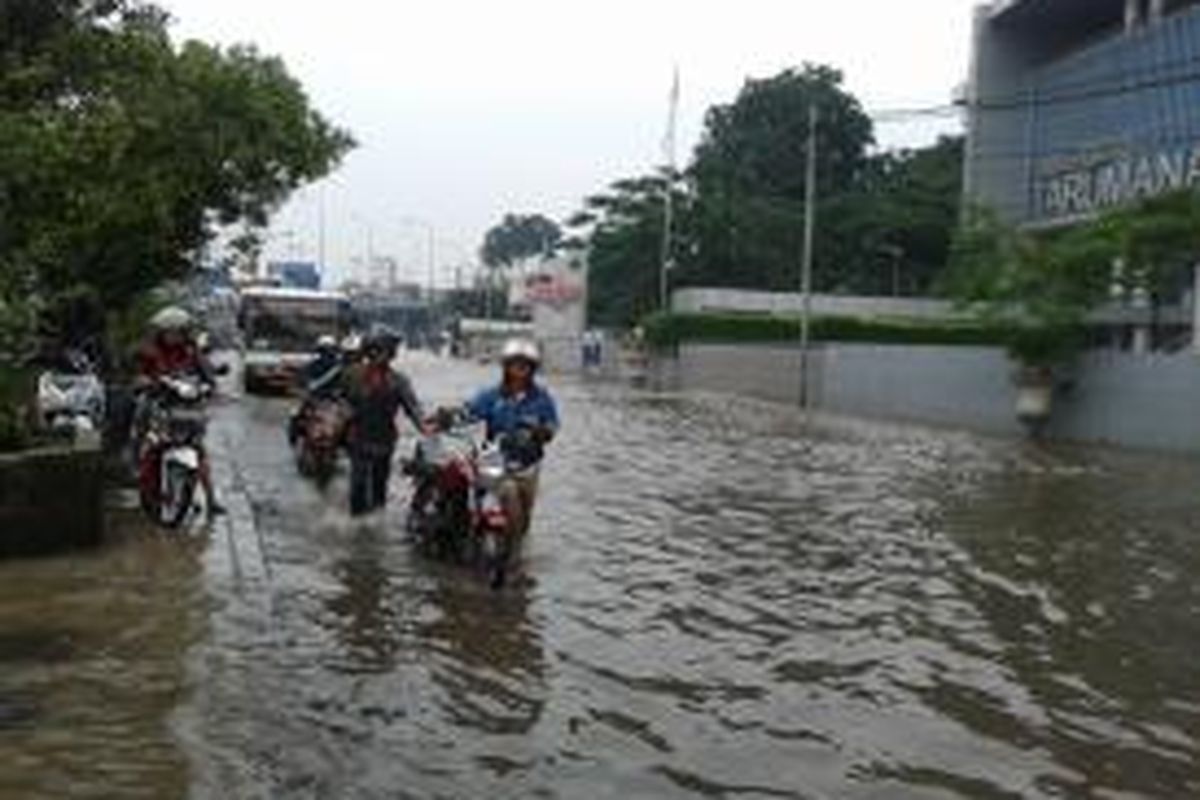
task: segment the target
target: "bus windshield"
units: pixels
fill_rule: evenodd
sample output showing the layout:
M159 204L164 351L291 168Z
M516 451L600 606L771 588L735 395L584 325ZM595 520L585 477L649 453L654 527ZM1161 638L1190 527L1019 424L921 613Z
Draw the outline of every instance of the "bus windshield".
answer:
M313 351L319 337L328 335L340 338L348 329L349 306L345 299L323 296L319 297L250 295L243 298L243 329L250 350L292 353Z

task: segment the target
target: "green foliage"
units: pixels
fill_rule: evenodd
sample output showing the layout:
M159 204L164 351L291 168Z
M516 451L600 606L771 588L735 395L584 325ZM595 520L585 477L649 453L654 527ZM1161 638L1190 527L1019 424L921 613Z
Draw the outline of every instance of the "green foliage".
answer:
M866 164L866 149L874 142L872 124L856 99L844 90L842 72L827 66L807 64L799 70L789 69L767 79L747 81L733 104L713 107L706 117L704 135L696 153L694 171L702 193L713 186L731 194L799 200L804 198L810 107L819 108L822 139L818 162L818 183L824 187L844 186L854 181Z
M963 144L962 137L944 137L931 147L879 154L870 158L859 180L848 191L832 193L821 206L821 226L826 232L816 283L823 291L865 295L929 295L947 267L953 238L961 215Z
M1111 265L1116 253L1115 241L1107 221L1047 232L1024 231L1002 223L991 213L976 211L969 216L956 241L952 271L947 276L946 287L961 303L973 307L985 319L1003 321L1014 331L1008 343L1012 356L1029 367L1053 366L1069 359L1082 343L1087 316L1107 298L1111 283Z
M164 12L131 0L19 0L0 7L0 29L6 33L0 87L0 271L25 277L26 289L46 298L82 286L92 289L106 309L119 310L153 286L187 273L218 226L239 223L259 228L296 188L329 172L352 145L350 137L313 112L302 89L280 62L245 46L223 49L190 41L179 48L171 42Z
M1189 280L1192 267L1200 250L1200 194L1192 190L1182 190L1143 200L1132 206L1112 211L1093 225L1093 236L1104 241L1113 257L1120 258L1124 266L1115 279L1126 290L1144 290L1154 301Z
M874 141L872 124L857 100L843 88L843 75L833 68L809 64L798 70L790 69L768 79L748 81L732 104L711 108L690 172L696 197L694 224L696 258L679 278L690 284L781 290L794 289L797 285L811 107L819 110L817 177L818 194L825 200L856 185L868 164L867 149ZM817 285L826 285L839 268L830 245L832 228L824 223L818 230Z
M1003 326L989 322L939 322L905 319L873 319L842 317L814 317L810 328L812 341L906 345L967 345L990 346L1003 344L1010 334ZM643 322L647 342L656 347L667 348L690 342L725 343L800 343L800 320L795 317L724 314L653 314Z
M818 291L845 294L920 294L929 292L945 269L959 216L963 147L960 137L947 137L928 148L869 156L867 150L873 141L872 124L855 98L843 89L841 73L827 67L810 65L763 80L750 80L733 103L713 108L708 114L704 136L686 173L671 177L674 204L672 285L797 291L803 228L809 106L820 109L818 164L819 219L814 278ZM658 174L618 181L607 192L588 199L582 212L572 220L572 244L587 250L592 271L589 295L593 322L609 326L628 326L658 305L666 175Z
M569 223L587 243L589 272L589 319L592 324L615 328L628 327L659 307L665 201L668 185L674 193L674 207L676 214L674 263L685 264L687 256L683 246L688 239L687 225L691 200L682 186L680 176L662 175L616 181L607 192L589 197L585 202L585 210L573 218Z
M1064 229L1049 231L1022 230L1007 226L987 211L973 210L955 242L952 267L942 284L944 290L988 319L1009 321L1012 335L1007 342L1013 357L1030 367L1052 366L1067 361L1083 346L1088 315L1108 301L1114 290L1143 292L1154 304L1186 285L1200 245L1200 194L1186 190L1154 197Z
M525 215L509 214L486 234L481 254L484 262L488 267L495 269L509 268L522 261L536 256L552 254L561 244L563 236L561 229L555 222L539 214Z

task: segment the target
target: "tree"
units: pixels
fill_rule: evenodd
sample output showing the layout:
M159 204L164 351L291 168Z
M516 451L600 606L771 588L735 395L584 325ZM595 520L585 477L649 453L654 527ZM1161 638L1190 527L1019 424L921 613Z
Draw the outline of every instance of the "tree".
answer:
M961 215L963 137L943 137L931 147L882 153L870 158L852 189L823 202L821 220L829 235L824 244L829 248L824 265L835 264L837 269L819 275L818 285L836 292L871 295L884 294L921 295L931 293L947 267L951 246Z
M675 213L672 262L678 267L673 280L679 280L691 266L691 199L682 181L682 176L662 173L616 181L606 192L587 198L584 209L568 222L576 234L572 241L587 252L589 288L589 319L592 324L614 327L628 327L660 307L660 285L666 190L671 188Z
M732 104L713 107L706 117L705 130L690 172L697 200L696 234L699 259L693 278L709 285L750 287L777 290L794 289L797 283L811 108L819 112L818 188L821 198L853 188L867 164L867 149L873 142L873 125L856 98L844 90L842 73L830 67L808 64L765 79L748 81ZM829 257L829 226L822 226L818 248L818 284L827 286L838 266Z
M484 264L493 269L507 269L520 262L539 255L549 255L556 251L562 242L563 234L558 224L540 214L525 215L509 214L502 221L487 232L481 253Z
M107 308L116 310L165 280L186 275L219 227L241 222L259 229L296 188L331 171L354 142L311 109L303 90L278 59L265 57L249 46L223 49L192 42L177 48L169 37L165 12L131 0L17 0L0 10L0 26L13 37L5 43L0 81L0 268L46 299L62 292L89 291Z
M795 292L798 288L803 227L809 110L814 104L820 111L818 166L819 225L814 279L817 290L838 293L922 293L930 291L944 272L959 217L963 139L948 136L931 147L869 156L866 150L873 141L872 124L855 98L842 89L842 74L828 67L810 65L763 80L750 80L732 104L714 107L708 114L703 138L687 171L670 179L677 217L673 226L673 287L708 286ZM605 324L628 324L658 305L658 271L661 263L664 174L616 182L606 193L588 199L572 226L571 244L588 250L591 267L590 298L592 317Z

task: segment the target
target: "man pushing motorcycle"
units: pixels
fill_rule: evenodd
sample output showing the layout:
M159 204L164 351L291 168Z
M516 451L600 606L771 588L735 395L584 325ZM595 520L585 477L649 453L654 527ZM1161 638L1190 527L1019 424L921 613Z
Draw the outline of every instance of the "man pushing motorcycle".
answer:
M344 393L351 410L351 417L348 437L351 462L351 480L350 503L352 516L360 516L382 509L386 504L393 456L398 438L396 418L401 410L417 429L423 427L421 406L408 378L391 367L400 345L398 338L388 330L376 330L364 344L364 360L350 369L344 377Z
M505 344L501 355L502 375L498 385L484 389L466 404L465 410L470 420L485 424L487 440L500 443L509 463L516 466L499 490L499 494L512 528L511 533L518 540L523 539L530 527L538 492L540 469L545 453L545 448L557 435L560 423L556 402L551 394L536 378L542 364L540 348L531 341L516 339Z

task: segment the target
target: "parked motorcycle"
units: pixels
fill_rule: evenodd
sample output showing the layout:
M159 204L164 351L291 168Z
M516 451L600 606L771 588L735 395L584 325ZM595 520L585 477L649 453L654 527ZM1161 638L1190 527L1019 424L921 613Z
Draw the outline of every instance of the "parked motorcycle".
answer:
M419 444L416 455L405 467L414 484L414 497L408 520L409 531L426 554L438 559L478 565L494 589L502 588L506 583L514 549L514 538L509 516L501 500L500 491L517 467L511 457L513 442L503 441L479 443L474 430L455 419L454 424L437 424L435 432L425 436Z
M344 403L336 398L316 399L304 413L298 424L298 436L294 444L297 467L302 476L313 479L322 486L328 483L336 471L339 449L343 446L349 413Z
M197 379L173 377L160 379L143 398L142 429L139 445L139 488L142 507L155 523L169 529L179 529L195 508L195 491L200 479L204 438L207 427L207 415L203 406L213 393L211 387Z
M70 350L57 359L38 377L37 403L40 420L45 429L55 434L77 439L83 436L97 436L103 428L106 412L106 400L105 389L91 360L82 351Z

